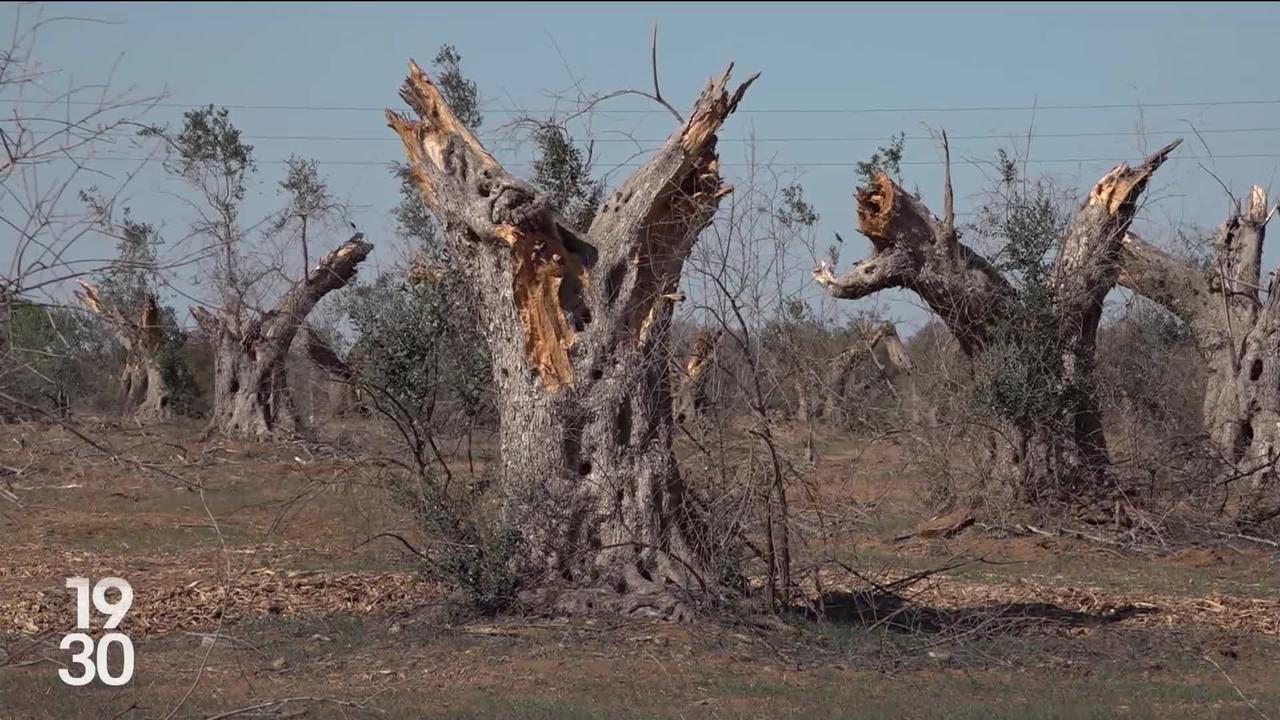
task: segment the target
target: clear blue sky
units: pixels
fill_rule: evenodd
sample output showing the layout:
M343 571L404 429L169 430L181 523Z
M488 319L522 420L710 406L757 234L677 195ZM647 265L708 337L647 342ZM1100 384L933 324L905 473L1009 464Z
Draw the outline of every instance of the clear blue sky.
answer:
M45 63L93 81L119 56L116 82L148 92L166 89L175 103L368 108L347 110L232 109L232 118L252 139L261 167L250 210L270 209L282 158L294 153L318 159L337 193L360 206L355 219L375 243L392 231L388 213L397 198L384 166L401 155L377 108L399 106L396 91L409 56L428 62L442 42L455 44L486 99L486 133L510 119L512 108L552 110L552 95L580 83L588 92L649 85L649 28L658 22L663 92L677 106L686 107L706 77L733 59L742 73L763 73L721 138L733 142L754 131L763 154L777 163L797 163L806 192L822 215L821 238L838 230L846 239L842 268L865 251L852 211L853 167L890 134L926 135L925 125L952 133L959 211L964 212L982 186L982 172L971 160L988 160L998 144L1022 143L1033 120L1032 167L1085 187L1118 160L1132 160L1178 133L1188 137L1180 156L1208 156L1190 128L1193 123L1217 159L1181 160L1162 170L1140 228L1157 238L1169 222L1218 223L1226 209L1222 190L1197 163L1203 162L1238 194L1255 182L1271 187L1280 161L1280 104L1159 105L1280 98L1273 80L1280 7L1273 4L873 5L525 4L119 4L52 4L45 12L98 18L112 25L56 25L42 36L39 53ZM672 129L669 115L632 113L601 114L595 122L602 169L632 152L618 131L654 141ZM180 233L188 221L153 174L132 191L135 213ZM935 209L940 205L938 151L928 139L911 139L904 174ZM1129 104L1116 109L928 111L922 108L1010 107ZM743 144L724 141L721 154L731 177ZM162 107L148 119L176 124L182 109ZM920 313L895 303L893 314L916 323ZM652 109L627 98L607 107L617 110ZM814 112L889 108L895 112ZM299 136L360 138L316 141Z

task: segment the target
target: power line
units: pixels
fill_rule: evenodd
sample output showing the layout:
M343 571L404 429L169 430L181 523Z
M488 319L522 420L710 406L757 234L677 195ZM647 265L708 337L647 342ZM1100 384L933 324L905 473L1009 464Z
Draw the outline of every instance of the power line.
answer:
M1149 131L1132 130L1128 131L1096 131L1057 133L1033 133L1033 139L1055 139L1070 138L1163 136L1193 134L1205 135L1280 132L1280 127L1207 129L1193 131L1188 129ZM898 136L798 137L719 138L720 143L748 143L752 142L773 143L853 142L882 142L895 140ZM285 140L339 142L380 142L401 143L400 139L393 136L264 135L246 135L242 136L249 140ZM949 141L964 140L1005 139L1012 137L1026 137L1026 129L997 133L962 135L948 135ZM589 141L597 144L610 143L663 143L666 139L593 138ZM902 138L909 141L922 141L936 139L928 135L907 135ZM508 139L500 136L481 136L481 141L496 142Z
M740 108L736 112L740 114L837 114L983 112L1036 111L1110 110L1121 109L1240 106L1280 104L1280 99L1261 99L1160 102L1144 102L1044 105L938 106L851 108ZM213 103L191 104L172 102L142 103L150 107L182 109L197 109L212 105L230 110L273 111L362 112L383 112L384 107L326 105L266 105L242 103L224 104ZM542 115L556 113L558 109L480 108L485 113ZM598 108L596 112L607 114L667 114L667 110L655 109L621 108L617 109ZM99 101L49 101L47 105L99 106ZM14 104L21 101L11 98L0 98L0 103Z
M792 168L797 167L855 167L860 164L856 161L798 161L794 162L764 162L760 163L730 162L719 163L720 167ZM1238 159L1263 159L1280 158L1280 153L1248 153L1244 154L1186 155L1169 157L1165 162ZM1097 157L1093 158L1067 158L1029 159L1018 163L1039 164L1114 163L1121 161L1114 157ZM389 167L393 161L314 160L322 166L368 166ZM96 156L82 161L105 160L147 164L164 161L160 158L138 158L114 156ZM942 160L903 160L900 164L904 166L934 166L943 164ZM615 164L601 163L601 166L612 168L633 168L643 166L638 162ZM532 162L511 162L502 164L510 168L520 167L527 168L533 166ZM284 164L289 161L282 159L268 160L255 160L255 164ZM954 161L953 166L962 164Z

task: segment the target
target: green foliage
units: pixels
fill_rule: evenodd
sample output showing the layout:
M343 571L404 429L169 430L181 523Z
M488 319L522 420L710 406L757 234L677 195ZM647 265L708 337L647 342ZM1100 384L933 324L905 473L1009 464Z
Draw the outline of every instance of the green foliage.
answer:
M147 298L157 292L158 249L164 243L152 225L132 219L130 208L126 208L119 226L111 224L109 217L102 217L105 229L117 236L117 258L98 276L96 284L103 302L109 306L121 308L140 308ZM83 195L92 206L98 202L88 195Z
M515 600L519 581L512 567L522 544L522 538L518 532L502 528L492 521L484 521L466 512L444 492L439 478L427 472L415 481L402 476L390 484L391 494L398 503L409 510L419 526L431 536L447 539L440 550L424 557L429 573L437 579L462 592L469 607L486 615L496 614L510 607Z
M95 277L95 284L104 305L117 308L124 317L136 317L150 296L159 298L159 282L158 253L163 241L153 225L135 220L129 208L125 208L118 223L112 221L109 210L103 201L90 190L80 195L96 214L100 224L106 232L117 237L117 256L110 266ZM162 339L157 358L164 378L170 391L170 406L178 413L192 413L202 393L184 354L188 337L171 306L161 306Z
M320 175L317 161L296 156L291 156L285 161L286 171L284 179L280 181L279 188L288 200L286 208L279 213L273 222L273 230L280 231L293 219L307 218L309 220L324 216L338 209L338 205L329 190L326 182Z
M1046 283L1035 283L1023 288L995 329L993 341L987 352L988 370L978 387L978 403L992 413L1022 428L1050 426L1061 409L1067 406L1068 395L1078 389L1063 384L1057 342L1057 324L1053 309L1053 292Z
M8 352L1 358L0 381L3 391L27 405L50 411L65 411L71 398L84 395L91 389L93 372L80 361L94 357L103 358L111 351L111 340L94 317L77 310L14 300L7 308Z
M443 407L451 402L459 407L467 426L476 424L491 377L488 351L478 330L476 319L457 298L461 288L447 276L437 283L405 285L396 275L384 274L371 285L353 289L348 308L356 336L351 355L359 384L368 389L376 410L396 426L415 457L415 473L399 475L392 485L393 498L412 513L420 528L430 536L444 540L439 551L431 554L427 565L434 576L463 592L470 606L489 615L506 608L514 598L515 579L509 568L519 535L501 530L494 520L477 517L475 496L457 499L449 497L447 468L434 466L426 456L444 425L463 426Z
M857 162L855 171L859 179L859 183L862 187L871 185L877 172L882 172L901 184L901 163L903 158L905 143L905 133L900 133L893 137L887 146L881 146L865 161Z
M437 283L406 284L390 274L383 274L373 284L352 288L347 307L355 332L355 341L352 353L361 382L378 388L404 421L410 422L423 431L430 431L438 401L451 399L461 403L464 413L473 420L479 413L483 392L489 381L489 363L474 315L457 306L456 295L462 290L446 278Z
M390 274L383 274L371 285L352 287L348 299L348 309L355 332L353 354L362 381L382 389L390 400L397 404L408 420L415 422L430 416L428 402L436 391L448 319L443 298L426 286L407 286Z
M186 352L189 335L178 320L176 312L172 306L165 306L161 309L162 341L157 353L157 358L165 384L170 393L168 401L170 407L175 413L187 415L196 414L198 405L203 393L187 357Z
M820 217L815 208L805 198L802 186L797 183L792 183L783 187L781 191L782 196L780 206L775 213L775 219L786 227L794 229L803 228L812 228L818 221Z
M445 253L434 217L423 202L407 168L402 165L397 165L392 169L399 182L400 200L393 212L396 222L396 231L398 236L413 243L433 261L443 261Z
M474 131L479 129L483 122L483 116L480 110L480 96L477 83L464 75L461 66L462 56L452 44L445 44L439 50L433 61L433 66L436 72L436 82L445 100L463 125Z
M494 532L479 538L473 543L458 545L441 554L435 561L442 578L460 588L467 594L468 603L478 611L487 615L494 615L508 608L515 602L518 585L518 578L511 568L513 559L517 557L523 542L519 532L507 529Z
M533 184L545 192L552 207L558 212L576 229L584 231L589 227L604 197L604 182L592 179L590 153L579 148L565 129L553 123L546 123L538 126L533 135L538 148L538 155L533 164Z
M1021 428L1045 428L1059 421L1065 408L1073 407L1086 388L1064 380L1060 355L1054 284L1048 254L1065 230L1069 219L1047 181L1020 179L1015 163L1001 150L996 159L1001 178L991 200L978 210L978 231L999 243L992 263L1015 284L1015 295L993 332L993 341L988 350L987 370L977 388L977 402L989 411Z
M252 157L253 146L243 142L241 131L231 122L228 109L209 106L185 112L181 133L171 139L172 148L176 152L179 170L187 179L198 182L213 178L224 180L228 201L242 201L245 191L245 180L256 168ZM153 129L150 134L164 134Z

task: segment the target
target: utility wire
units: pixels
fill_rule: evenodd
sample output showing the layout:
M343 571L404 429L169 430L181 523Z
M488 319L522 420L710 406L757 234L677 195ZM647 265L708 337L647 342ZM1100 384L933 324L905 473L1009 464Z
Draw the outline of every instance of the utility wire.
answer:
M737 114L843 114L981 112L1033 111L1084 111L1147 108L1210 107L1264 105L1280 104L1280 99L1259 98L1251 99L1162 102L1139 102L1047 105L936 106L847 108L739 108ZM386 107L326 105L274 105L241 103L221 104L216 103L192 104L173 102L146 103L151 107L183 109L197 109L212 105L230 110L274 111L356 112L382 112ZM486 113L542 115L556 113L557 109L541 109L533 110L517 108L481 107L481 111ZM666 109L600 108L596 112L608 114L666 114ZM71 106L94 106L102 104L95 101L51 100L41 104ZM18 99L0 97L0 103L18 103Z

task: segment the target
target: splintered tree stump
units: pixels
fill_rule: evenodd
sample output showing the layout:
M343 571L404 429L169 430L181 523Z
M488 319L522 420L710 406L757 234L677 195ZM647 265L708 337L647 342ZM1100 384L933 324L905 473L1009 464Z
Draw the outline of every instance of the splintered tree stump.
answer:
M172 416L172 391L165 379L159 356L164 334L157 298L149 292L141 301L138 308L128 309L105 304L96 287L83 280L77 280L82 289L74 294L88 310L103 319L109 324L125 352L125 361L121 376L122 412L140 421L164 420Z
M404 142L410 174L426 207L440 220L451 260L445 272L457 273L477 297L492 364L500 423L502 522L522 537L523 555L517 560L526 596L558 594L560 605L629 611L684 619L695 604L715 592L705 525L672 456L673 390L667 349L673 303L686 257L730 187L720 180L716 132L737 106L754 77L730 91L728 71L708 82L686 118L662 146L603 204L588 230L580 233L550 209L546 197L506 171L454 114L425 71L412 62L401 93L413 116L387 111L388 123Z
M1276 350L1280 343L1280 273L1272 275L1262 295L1261 261L1266 225L1272 214L1264 189L1255 185L1244 202L1235 201L1230 215L1213 236L1214 253L1207 269L1201 270L1158 249L1131 232L1121 245L1119 284L1160 304L1185 323L1207 364L1208 376L1202 411L1203 428L1230 472L1241 476L1253 490L1239 509L1245 517L1279 511L1274 500L1268 505L1261 490L1275 487L1280 470L1280 358Z
M1062 236L1051 275L1061 378L1082 388L1065 414L1066 436L1048 435L1034 427L1014 427L1015 446L1000 454L1012 463L1025 493L1033 498L1047 485L1088 502L1111 492L1109 462L1100 409L1090 381L1104 297L1116 285L1125 236L1149 179L1181 141L1177 140L1153 153L1137 166L1117 165L1093 186ZM944 136L944 150L947 154L943 219L933 215L924 204L882 172L876 174L870 186L856 191L857 214L861 231L871 242L872 254L838 277L824 262L813 270L814 279L835 298L858 299L888 288L905 288L917 293L943 321L969 357L981 355L992 343L994 334L1017 297L1015 288L988 260L958 240L952 203L949 158Z
M301 422L294 408L288 386L285 359L299 328L315 305L328 293L344 286L355 276L358 266L373 248L358 233L323 258L317 266L285 293L275 308L247 323L240 313L227 312L214 313L196 305L192 309L193 316L213 346L215 369L213 406L209 430L225 436L259 439L290 436L300 430Z

